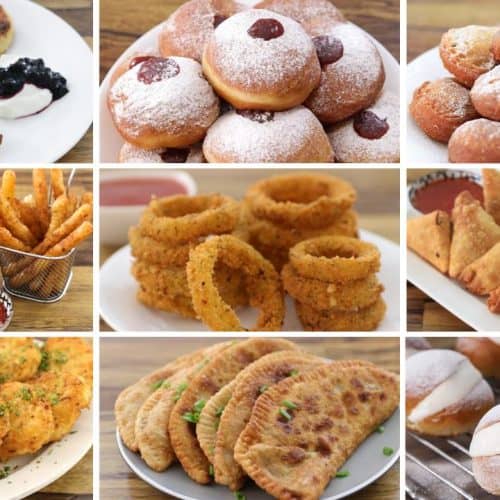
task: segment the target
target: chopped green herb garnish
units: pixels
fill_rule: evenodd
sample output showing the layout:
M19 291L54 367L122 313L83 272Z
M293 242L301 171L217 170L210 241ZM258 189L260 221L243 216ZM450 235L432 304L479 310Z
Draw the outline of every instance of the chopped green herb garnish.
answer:
M204 399L200 399L193 405L193 409L191 412L187 412L183 414L182 418L187 421L191 423L197 424L199 421L200 416L201 412L205 406L206 402Z
M41 361L39 367L39 371L48 371L49 367L49 353L46 351L42 351L41 356Z
M300 372L296 369L292 369L290 372L289 376L297 376L299 373Z
M206 400L202 399L201 399L197 401L196 402L193 407L195 411L200 412L202 411L206 404Z
M176 401L177 402L180 398L183 392L187 389L188 385L188 383L186 382L184 382L178 385L177 387L174 396L174 401Z
M385 429L383 425L379 426L376 430L376 432L380 434L384 433Z
M7 382L8 378L8 376L6 375L0 375L0 384L2 384L6 382Z
M53 354L53 359L56 364L63 364L67 363L68 359L68 357L66 353L62 351L54 351Z
M241 492L240 491L236 491L235 493L234 491L234 495L237 500L246 500L246 496Z
M1 417L5 416L7 409L6 405L2 405L4 404L0 405L0 417Z
M53 406L57 405L60 401L60 399L58 395L54 393L49 396L49 400L52 406Z
M151 387L153 391L155 391L159 389L165 381L165 380L161 379L163 380L159 380L154 383L153 383Z
M297 405L294 403L288 400L284 400L283 402L282 400L282 405L289 409L297 409Z
M4 479L9 476L9 475L11 471L11 467L9 466L4 466L4 467L0 469L0 479Z
M394 452L394 450L392 448L388 447L384 447L383 450L383 454L386 456L391 456Z
M216 408L215 416L218 418L220 418L222 415L224 411L225 407L223 406Z
M292 418L292 417L285 408L280 408L279 411L280 415L282 415L286 420L290 421Z
M265 384L263 385L259 388L259 391L261 394L267 391L268 387L269 389L268 385Z
M214 468L213 464L210 464L209 467L209 475L212 477L214 477Z
M349 471L345 470L343 471L338 471L335 476L337 478L344 478L349 476L350 475Z
M26 387L22 387L20 390L20 397L25 401L30 401L32 398L32 392Z

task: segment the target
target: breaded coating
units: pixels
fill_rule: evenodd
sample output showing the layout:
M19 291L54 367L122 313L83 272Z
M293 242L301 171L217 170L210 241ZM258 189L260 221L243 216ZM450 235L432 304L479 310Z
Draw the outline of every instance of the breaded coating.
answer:
M477 295L484 296L488 294L500 286L500 241L481 257L465 268L460 274L458 279L464 283L468 290Z
M482 169L483 182L483 186L485 209L494 219L497 224L500 225L500 170L492 169Z
M41 360L41 355L40 350L35 343L32 338L6 338L4 337L0 339L0 383L11 381L18 381L23 382L35 376L39 367Z

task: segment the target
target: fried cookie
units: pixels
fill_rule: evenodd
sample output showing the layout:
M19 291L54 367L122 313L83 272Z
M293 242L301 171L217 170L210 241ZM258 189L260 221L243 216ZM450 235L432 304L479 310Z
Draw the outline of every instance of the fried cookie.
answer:
M275 351L293 349L295 345L286 340L278 339L254 338L235 343L215 357L200 371L184 392L172 411L169 423L169 434L176 455L188 475L197 482L203 484L209 483L211 479L209 468L210 464L196 439L195 428L199 414L208 400L247 366L264 355Z
M367 362L357 361L343 361L331 363L284 380L269 389L257 400L249 422L236 443L235 458L249 476L262 488L276 498L285 499L301 498L310 500L319 498L330 480L355 449L372 433L375 428L392 415L399 402L399 380L396 375Z
M39 367L42 356L39 349L31 338L0 338L0 383L8 381L18 381L23 382L33 377L36 373Z
M235 385L232 395L221 416L216 436L213 460L215 479L217 483L226 485L233 491L238 490L243 484L246 474L234 458L234 449L239 436L244 429L250 418L255 403L260 395L266 392L268 388L286 378L298 375L303 372L317 367L326 361L322 358L298 351L280 351L265 356L253 363L239 374L235 380Z

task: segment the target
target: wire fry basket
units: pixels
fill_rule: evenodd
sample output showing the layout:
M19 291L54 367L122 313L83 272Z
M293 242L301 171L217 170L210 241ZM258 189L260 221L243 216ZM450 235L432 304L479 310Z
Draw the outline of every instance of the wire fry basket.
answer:
M66 293L72 278L72 270L76 249L72 249L70 253L63 256L55 257L41 256L0 246L0 267L4 281L4 288L11 295L41 303L52 303L61 299Z

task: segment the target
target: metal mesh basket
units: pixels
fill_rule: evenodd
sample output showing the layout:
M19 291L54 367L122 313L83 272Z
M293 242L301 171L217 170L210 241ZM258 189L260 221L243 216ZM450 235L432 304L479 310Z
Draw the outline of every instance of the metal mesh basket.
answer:
M0 267L4 281L4 287L8 293L21 298L43 303L49 303L59 301L65 294L71 281L73 264L76 250L74 249L65 256L55 257L46 257L15 250L0 246Z

